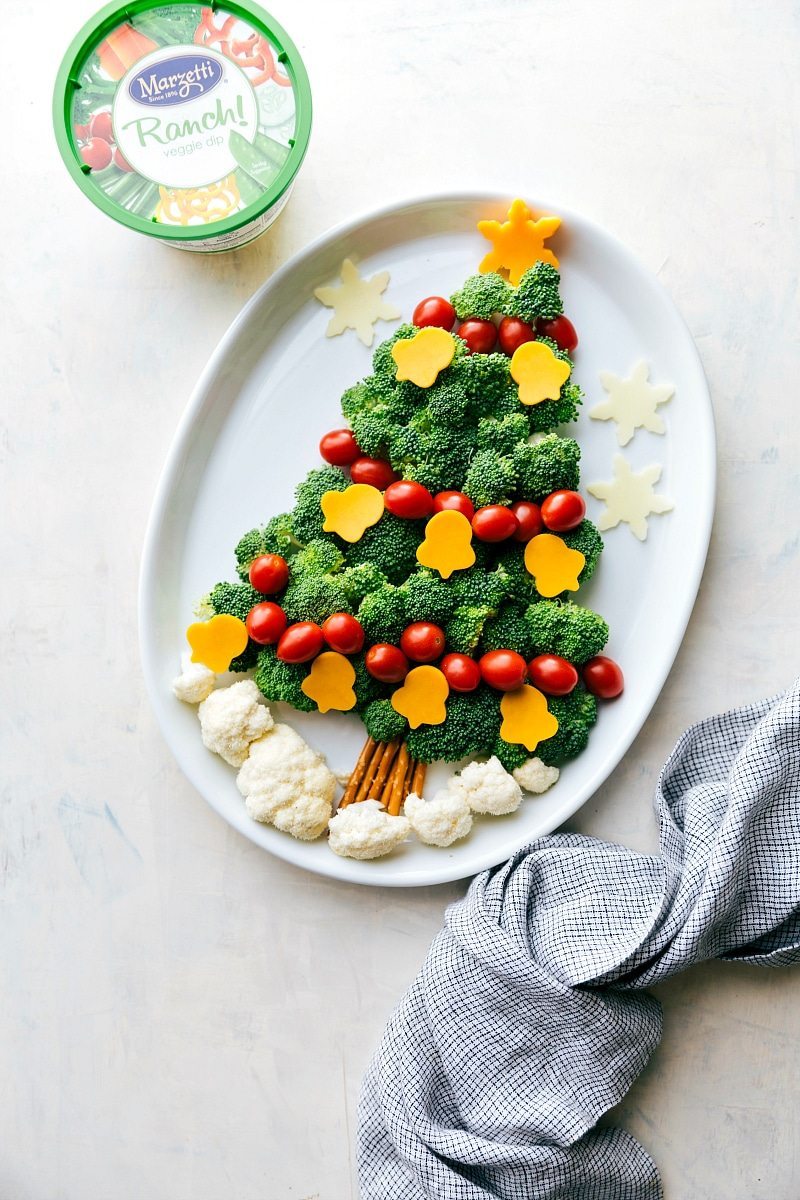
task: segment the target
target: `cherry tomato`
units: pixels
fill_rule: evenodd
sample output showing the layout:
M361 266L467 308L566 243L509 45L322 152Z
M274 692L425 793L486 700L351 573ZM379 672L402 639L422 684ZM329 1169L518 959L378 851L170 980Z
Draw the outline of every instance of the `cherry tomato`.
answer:
M475 512L474 505L470 498L462 492L451 490L437 493L434 497L434 512L450 510L461 512L471 522Z
M364 631L359 621L353 616L343 611L332 615L325 620L322 626L322 633L325 641L331 649L341 654L350 655L357 653L363 647L365 636Z
M409 519L425 518L434 510L434 499L430 492L422 485L413 481L400 480L389 485L385 491L384 500L386 509L398 517Z
M251 562L248 573L251 586L256 590L267 595L273 595L281 591L288 584L289 574L289 569L285 559L281 556L276 554L265 554L257 557Z
M586 505L579 493L569 490L560 490L552 493L543 500L541 506L541 517L544 524L548 529L557 532L566 532L575 528L583 521L586 511Z
M365 657L365 666L368 673L381 682L394 683L402 681L408 673L409 665L407 658L400 648L389 644L377 643L368 650Z
M518 501L510 506L510 510L516 518L518 523L518 529L512 536L517 542L527 542L542 531L543 524L540 506L531 501Z
M356 483L369 484L382 492L391 484L399 478L388 461L366 457L359 457L352 463L350 471L352 481Z
M100 138L90 138L80 149L80 154L84 162L93 170L103 170L110 164L112 157L111 147L108 142Z
M96 112L90 119L89 126L89 136L92 138L99 138L109 143L113 143L114 138L111 111L107 109Z
M583 681L588 691L601 699L612 699L620 695L624 687L624 679L622 671L618 664L612 659L606 656L598 655L588 661L582 668Z
M498 330L498 339L501 350L510 357L523 344L535 340L535 333L532 326L516 317L506 316L501 320Z
M479 667L482 678L487 684L501 691L512 691L522 686L525 681L527 672L527 665L522 655L510 650L500 649L486 652L479 661Z
M555 341L561 350L571 354L578 346L578 335L572 323L567 317L563 315L550 320L538 319L537 324L537 330L540 335L545 336Z
M455 323L456 315L453 305L442 296L431 296L419 302L415 308L412 317L412 324L418 327L437 327L450 331Z
M322 458L331 465L348 466L362 455L351 429L338 429L324 435L319 444L319 450Z
M552 654L544 654L536 657L528 663L528 672L531 683L545 693L556 696L563 696L571 693L578 681L578 673L575 667L565 659Z
M495 504L480 508L476 511L472 520L472 529L478 539L487 542L500 542L514 536L518 528L518 521L511 509L503 505Z
M439 665L452 691L464 693L474 691L478 686L481 680L481 671L477 661L464 654L458 653L452 653L445 656Z
M89 124L74 124L74 130L76 138L81 141L85 141L89 135Z
M277 656L281 661L294 664L306 662L317 656L322 649L324 640L321 628L314 622L300 622L291 625L287 628L280 638L277 649Z
M445 648L445 636L442 628L433 623L424 621L413 623L406 627L401 636L400 642L401 648L407 658L413 661L423 663L430 663L440 658Z
M456 333L467 345L470 353L489 353L494 349L497 339L497 329L492 321L478 318L470 318L457 327Z
M252 640L262 645L273 644L279 641L287 627L287 618L281 607L275 603L267 601L255 605L249 612L246 619L246 627L249 635Z
M123 156L118 147L115 147L113 153L113 160L118 169L128 173L132 172L134 169Z

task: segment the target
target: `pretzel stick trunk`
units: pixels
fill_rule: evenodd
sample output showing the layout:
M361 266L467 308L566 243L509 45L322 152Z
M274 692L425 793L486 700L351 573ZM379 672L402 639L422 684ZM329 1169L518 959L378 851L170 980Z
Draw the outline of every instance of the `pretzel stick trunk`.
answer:
M409 791L421 798L423 790L426 774L426 764L418 761L415 764L410 786Z
M399 739L395 739L385 744L384 752L374 781L368 789L368 797L381 800L384 788L400 744Z
M404 742L398 753L394 770L391 777L391 791L388 797L387 810L390 815L398 817L404 797L403 791L409 759L409 754Z
M377 743L357 789L354 801L355 803L365 800L368 796L381 764L386 748L386 744L382 743Z
M340 809L346 807L354 800L365 771L378 744L370 736L365 743L351 775L339 804Z

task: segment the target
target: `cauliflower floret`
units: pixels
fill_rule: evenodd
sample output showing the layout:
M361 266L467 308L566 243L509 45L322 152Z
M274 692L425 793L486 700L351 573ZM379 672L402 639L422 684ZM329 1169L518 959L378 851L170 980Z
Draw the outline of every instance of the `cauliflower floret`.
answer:
M248 813L254 820L272 824L278 829L302 840L313 840L323 833L331 815L337 780L320 756L289 725L277 724L250 747L250 752L237 777L237 785L244 798Z
M441 847L446 847L469 834L473 823L470 809L464 795L445 789L436 794L431 800L426 801L412 792L406 799L404 805L404 812L414 833L426 844Z
M517 810L522 799L522 792L518 783L504 768L496 756L492 756L487 762L471 762L449 782L449 790L462 797L473 812L500 816Z
M189 704L198 704L205 700L214 689L216 681L216 674L203 664L191 662L191 653L185 653L181 659L181 674L174 679L172 683L173 692L178 699Z
M261 694L253 680L245 680L212 692L200 705L198 711L204 745L210 750L218 754L232 766L240 767L247 757L250 744L272 728L274 723L270 710L260 702Z
M522 788L529 793L538 794L544 793L558 780L560 772L557 767L545 765L539 757L532 757L512 772L513 777Z
M329 822L329 847L341 856L364 860L376 858L388 854L408 836L410 822L403 816L391 816L382 809L378 800L371 799L351 804L338 812Z

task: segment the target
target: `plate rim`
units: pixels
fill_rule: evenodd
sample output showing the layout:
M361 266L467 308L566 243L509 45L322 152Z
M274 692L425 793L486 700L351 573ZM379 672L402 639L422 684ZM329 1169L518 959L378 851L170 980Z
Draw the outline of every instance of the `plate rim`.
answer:
M301 843L287 835L271 847L258 842L245 824L233 824L221 805L203 790L190 763L185 763L162 718L163 692L157 684L155 665L158 657L150 612L156 593L156 561L167 514L167 503L179 476L194 429L206 408L211 407L213 384L225 362L231 346L268 295L279 288L293 270L333 242L356 231L360 226L397 215L406 209L446 204L510 202L515 193L504 189L470 188L408 195L365 210L328 228L283 263L247 300L221 336L199 376L175 429L156 484L142 544L137 600L139 647L146 692L161 735L179 767L203 800L227 823L260 849L311 873L362 886L411 888L444 884L471 877L498 864L494 854L478 857L466 867L454 865L450 854L443 853L440 868L413 873L397 869L391 858L384 863L360 863L331 854L320 869L300 860ZM709 459L701 475L703 521L697 533L680 611L674 623L669 656L663 669L653 676L638 709L637 718L587 780L574 793L559 816L558 828L585 804L622 761L643 728L674 665L696 602L708 553L716 506L717 456L716 425L712 397L699 351L686 321L663 283L617 236L592 219L568 207L535 201L530 205L534 210L557 212L566 226L573 222L604 242L653 286L681 326L701 384L705 403L697 407L707 424ZM355 868L368 868L363 874L354 875Z

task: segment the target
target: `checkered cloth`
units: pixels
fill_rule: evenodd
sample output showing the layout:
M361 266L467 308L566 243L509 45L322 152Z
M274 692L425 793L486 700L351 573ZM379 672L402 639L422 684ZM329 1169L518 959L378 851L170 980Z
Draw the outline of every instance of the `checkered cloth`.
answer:
M462 901L451 906L420 974L390 1020L364 1083L359 1113L359 1171L362 1200L568 1200L657 1200L662 1194L657 1168L642 1147L623 1130L595 1127L600 1117L622 1099L660 1042L661 1006L643 990L698 962L715 957L770 966L800 961L800 680L786 695L705 720L683 734L660 774L655 800L660 826L660 856L652 857L571 833L535 840L502 866L476 877Z

